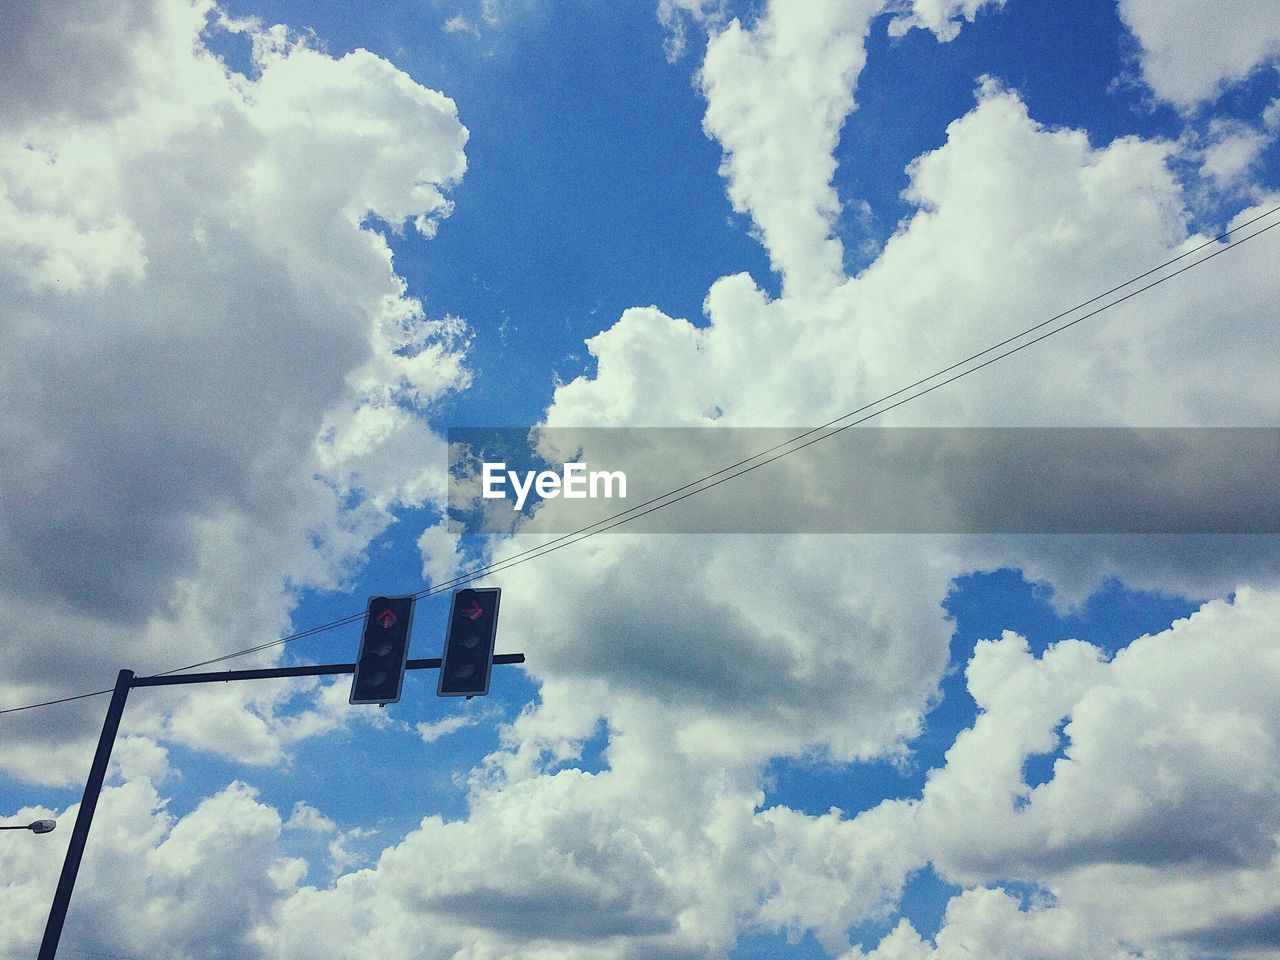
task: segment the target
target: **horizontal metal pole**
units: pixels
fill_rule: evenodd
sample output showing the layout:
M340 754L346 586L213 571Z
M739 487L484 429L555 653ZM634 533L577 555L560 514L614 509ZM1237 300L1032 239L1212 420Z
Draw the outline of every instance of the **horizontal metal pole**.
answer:
M355 663L312 665L230 671L136 677L131 680L130 687L147 687L240 680L348 674L354 673ZM441 658L408 659L405 669L438 669L441 665ZM526 662L523 653L511 654L496 654L493 659L493 664L518 664Z

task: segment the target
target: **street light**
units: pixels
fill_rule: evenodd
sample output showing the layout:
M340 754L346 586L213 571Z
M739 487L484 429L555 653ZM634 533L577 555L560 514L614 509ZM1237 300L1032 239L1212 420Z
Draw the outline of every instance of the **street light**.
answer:
M26 825L8 825L0 826L0 830L14 830L21 829L30 830L35 833L40 834L52 832L56 826L56 821L51 819L44 819L35 821Z

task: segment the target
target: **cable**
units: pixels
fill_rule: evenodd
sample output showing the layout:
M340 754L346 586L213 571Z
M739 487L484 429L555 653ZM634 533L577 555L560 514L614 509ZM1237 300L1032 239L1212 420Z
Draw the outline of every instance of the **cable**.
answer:
M474 581L489 573L500 572L648 514L728 481L871 419L952 382L1094 316L1255 237L1280 224L1272 224L1071 321L858 420L848 423L798 446L791 445L992 352L1100 300L1183 259L1280 210L1277 206L1095 297L913 383L781 443L661 495L505 559L494 562L414 594L416 600L437 595L457 585ZM362 611L263 644L157 674L163 676L214 664L301 639L364 619ZM109 689L1 711L0 715L111 693ZM784 447L792 448L728 476L721 476ZM705 482L720 477L713 484Z
M14 713L36 708L55 705L103 695L112 693L114 689L107 689L58 699L40 702L18 707L0 710L0 714Z
M1280 225L1276 223L1258 230L1254 233L1240 239L1233 243L1175 271L1071 321L1053 329L971 368L962 371L956 375L900 400L882 409L876 410L859 419L835 428L828 432L743 469L702 486L705 482L781 448L786 447L817 432L868 409L882 402L939 376L967 362L990 352L1044 326L1047 321L1030 328L1015 336L1008 339L926 378L833 420L823 425L802 433L783 442L697 480L691 482L636 506L564 535L501 561L495 562L456 580L462 582L468 582L490 572L500 572L511 567L559 549L598 533L603 532L705 491L750 472L758 468L872 419L915 399L962 378L1019 351L1096 315L1201 264L1247 241ZM1135 281L1130 281L1115 288L1111 292L1121 289ZM1068 311L1052 319L1069 315L1072 311ZM1082 305L1095 302L1101 297L1096 297ZM640 509L651 504L657 504L644 511ZM434 590L424 591L424 595L431 594ZM626 515L635 511L642 511L631 516ZM688 491L679 496L673 496L682 491ZM1187 256L1184 254L1170 263ZM1155 271L1149 271L1141 276L1146 276ZM559 541L569 540L566 544ZM449 584L445 584L440 587L445 588ZM1276 212L1280 207L1270 212ZM618 522L610 523L613 519ZM526 556L531 553L535 556Z
M499 561L495 561L414 594L415 599L425 599L489 574L503 571L644 516L719 485L867 421L962 378L1101 313L1279 226L1279 222L1262 228L1095 309L892 404L847 423L841 423L1000 349L1138 282L1280 211L1278 205L1120 284L932 374L796 436L644 502ZM165 676L215 664L332 630L364 619L364 610L249 648L155 674ZM105 690L0 710L1 715L108 694L112 689ZM789 447L773 457L767 455Z
M811 429L696 480L692 481L649 500L633 506L540 545L517 554L502 563L542 550L550 545L588 531L595 527L642 509L720 475L791 444L878 405L903 393L951 371L1000 348L1098 301L1185 258L1214 243L1219 242L1233 233L1280 211L1279 205L1244 222L1229 230L1197 245L1184 253L1148 270L1137 276L1071 308L1030 327L983 350L915 382ZM439 586L448 586L454 583L468 581L475 578L469 575ZM485 567L475 571L476 575L488 572L489 568ZM424 591L423 595L429 595L430 591ZM1244 241L1237 241L1233 246Z
M187 665L159 673L153 676L165 676L217 663L249 654L328 631L335 628L363 620L366 614L363 610L357 614L353 614L246 649L201 662ZM420 598L420 594L414 594L415 598Z
M1214 257L1240 244L1280 225L1280 223L1265 227L1227 247L1215 252L1176 271L1095 310L987 360L950 378L903 399L889 406L871 413L864 417L836 428L827 433L812 439L798 446L725 477L669 500L664 499L671 494L664 495L662 503L633 517L632 516L602 529L606 530L680 501L726 482L797 451L805 448L867 421L964 377L1066 329L1125 301ZM811 430L771 449L792 443L815 432ZM742 463L745 463L764 454L758 454ZM706 480L718 474L711 474ZM592 533L604 532L601 529ZM704 481L695 481L696 484ZM820 427L814 430L824 429Z

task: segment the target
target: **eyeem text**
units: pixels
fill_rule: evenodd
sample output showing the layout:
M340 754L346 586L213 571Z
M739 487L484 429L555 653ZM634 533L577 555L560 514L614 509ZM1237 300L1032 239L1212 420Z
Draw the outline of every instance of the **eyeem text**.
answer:
M561 473L549 470L539 472L527 471L522 476L516 471L507 471L505 462L490 463L485 461L482 468L482 494L485 499L505 498L504 486L509 482L515 494L514 511L522 510L531 490L544 500L562 496L567 499L626 498L626 477L623 471L588 471L585 463L564 463Z

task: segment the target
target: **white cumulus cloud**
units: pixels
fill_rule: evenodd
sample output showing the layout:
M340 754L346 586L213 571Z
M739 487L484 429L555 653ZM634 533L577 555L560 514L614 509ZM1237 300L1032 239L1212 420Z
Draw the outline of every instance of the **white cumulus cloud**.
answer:
M467 382L462 321L429 319L392 268L390 250L370 221L429 233L450 208L443 192L463 174L466 133L451 101L366 51L332 59L280 29L220 20L211 3L170 0L100 17L97 3L13 4L6 7L6 60L26 67L6 78L8 105L26 89L39 90L40 111L8 110L0 118L0 250L0 394L6 410L0 445L7 472L0 493L0 601L7 706L109 686L120 666L146 672L198 661L283 634L297 589L338 585L397 505L440 501L444 486L427 468L440 447L420 413ZM92 701L36 720L25 714L6 718L6 767L53 783L78 780L97 709ZM183 741L266 762L279 757L281 723L256 708L237 714L234 691L222 710L174 718L169 729ZM226 28L251 34L257 67L254 79L232 72L205 48L201 35ZM91 21L93 54L78 54L84 35L43 25L56 5L62 22ZM134 693L131 715L175 698ZM68 745L60 753L30 746L32 736ZM117 92L82 98L82 88Z
M1221 0L1212 3L1201 0L1119 0L1119 12L1141 47L1139 62L1143 77L1158 97L1186 110L1216 99L1227 87L1246 78L1253 71L1280 58L1280 21L1270 0Z

